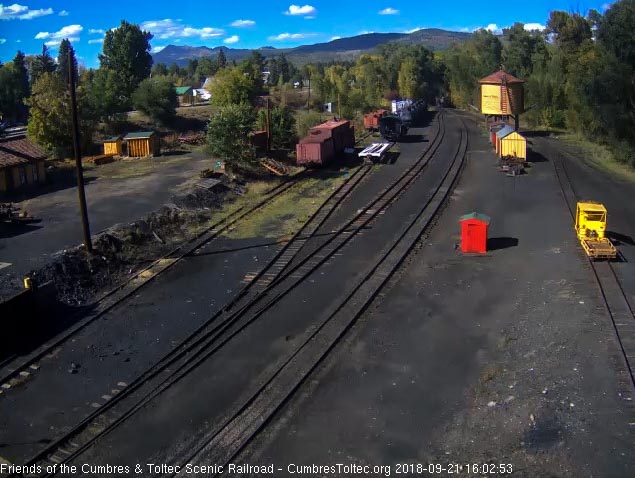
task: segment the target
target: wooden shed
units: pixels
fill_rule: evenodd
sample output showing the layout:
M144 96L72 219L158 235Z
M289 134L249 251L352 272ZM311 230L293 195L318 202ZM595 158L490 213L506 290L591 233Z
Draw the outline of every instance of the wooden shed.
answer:
M481 95L481 113L487 115L495 115L499 116L516 115L523 113L524 109L524 98L523 85L524 81L501 70L479 80Z
M507 126L496 133L496 151L499 157L506 157L508 158L513 157L526 160L527 156L526 149L526 139L510 126Z
M186 86L182 86L178 87L174 87L178 98L179 105L193 105L195 101L194 91L192 87Z
M28 139L25 135L6 138L0 138L0 194L26 188L33 187L46 182L46 173L45 166L46 154L39 146Z
M114 137L105 139L103 142L104 146L104 155L113 155L122 156L122 146L123 142L121 136L116 136Z
M134 133L130 133L123 138L127 144L127 152L129 157L135 157L158 156L160 153L160 137L154 132L136 132Z

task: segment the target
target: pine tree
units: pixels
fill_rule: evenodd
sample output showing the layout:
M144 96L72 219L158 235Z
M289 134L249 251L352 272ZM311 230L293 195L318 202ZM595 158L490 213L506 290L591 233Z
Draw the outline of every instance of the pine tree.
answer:
M225 68L227 65L227 60L224 52L222 48L219 51L217 58L217 63L219 68Z
M31 86L45 73L54 73L56 69L56 65L49 52L48 47L44 44L42 47L42 54L35 57L32 65L31 78Z
M64 85L70 85L69 70L69 63L68 56L70 51L71 59L73 66L73 71L75 83L77 83L78 74L77 63L75 52L69 40L64 38L60 44L60 45L57 63L58 65L57 72Z
M20 121L26 121L27 117L27 109L24 103L24 99L29 97L30 93L28 74L25 62L25 54L19 50L13 60L15 80L15 87L17 116Z

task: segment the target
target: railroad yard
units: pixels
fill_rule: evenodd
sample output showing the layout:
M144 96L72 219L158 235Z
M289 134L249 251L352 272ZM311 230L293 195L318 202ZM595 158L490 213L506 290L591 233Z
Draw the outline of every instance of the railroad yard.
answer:
M536 7L531 15L549 15L545 23L508 23L510 12L499 11L488 27L410 28L417 17L405 2L370 14L366 5L339 4L337 16L377 30L348 37L327 35L324 5L291 5L279 14L280 23L322 25L268 36L258 29L274 23L270 6L243 12L236 6L218 11L218 27L200 26L207 17L191 6L158 5L162 20L142 20L132 4L118 27L103 28L91 18L111 13L72 5L73 11L0 6L0 139L0 478L85 477L385 477L396 476L635 477L635 202L635 164L632 107L635 3L618 0L583 14ZM72 14L78 23L31 34L43 53L6 57L6 42L23 43L15 26L42 17L53 26ZM452 14L483 24L482 13L466 3ZM275 46L250 48L257 37ZM315 44L297 43L315 36Z
M547 138L530 139L537 156L526 175L510 177L500 173L477 118L450 109L428 115L423 126L411 128L393 163L357 166L350 170L292 236L279 241L240 234L240 218L232 234L208 234L172 259L151 281L131 285L49 344L3 364L0 401L2 460L43 467L53 464L106 466L114 463L133 470L136 463L160 463L174 467L142 475L189 476L186 467L245 463L286 469L287 464L346 463L364 466L433 463L465 468L469 463L510 464L517 476L627 476L633 468L633 380L627 367L635 337L627 305L634 303L630 213L611 201L616 185L572 160ZM601 199L611 207L610 229L620 242L621 262L589 264L573 232L571 206L586 188L608 191ZM484 211L492 218L486 255L461 255L458 217L471 210ZM609 266L624 290L623 302L605 282L600 289L593 273ZM272 194L287 194L299 185L293 182L273 188ZM253 470L235 476L257 476Z

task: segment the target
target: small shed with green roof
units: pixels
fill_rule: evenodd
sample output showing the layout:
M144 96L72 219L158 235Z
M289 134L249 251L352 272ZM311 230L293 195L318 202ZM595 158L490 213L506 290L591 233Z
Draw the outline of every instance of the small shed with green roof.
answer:
M461 224L461 251L465 253L477 253L484 254L487 250L487 245L488 227L490 223L490 217L484 214L476 212L471 212L460 217L459 221Z
M160 153L160 140L159 135L152 131L148 131L146 132L136 132L127 134L124 138L125 142L126 140L128 156L133 157L139 157L158 156Z
M122 136L113 136L115 137L108 138L103 141L104 149L104 155L108 155L121 156L122 154Z
M192 87L186 86L175 87L176 94L178 99L179 105L193 105L195 100L194 91Z

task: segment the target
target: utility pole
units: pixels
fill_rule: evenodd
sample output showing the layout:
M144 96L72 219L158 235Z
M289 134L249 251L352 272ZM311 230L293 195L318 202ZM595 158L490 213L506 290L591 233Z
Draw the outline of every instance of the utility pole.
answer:
M84 240L84 246L88 252L92 252L93 250L88 217L85 193L81 153L80 136L78 118L75 84L75 72L72 54L72 50L68 51L69 83L73 128L73 135L74 151L76 163L76 168L78 193Z
M271 118L270 101L269 97L267 97L266 102L266 122L267 140L267 144L266 148L267 152L269 152L271 148L272 137L271 132Z
M309 112L311 108L311 71L312 70L308 69L308 80L309 84L308 95L308 102L307 107Z
M338 119L342 119L341 112L341 95L338 91Z

